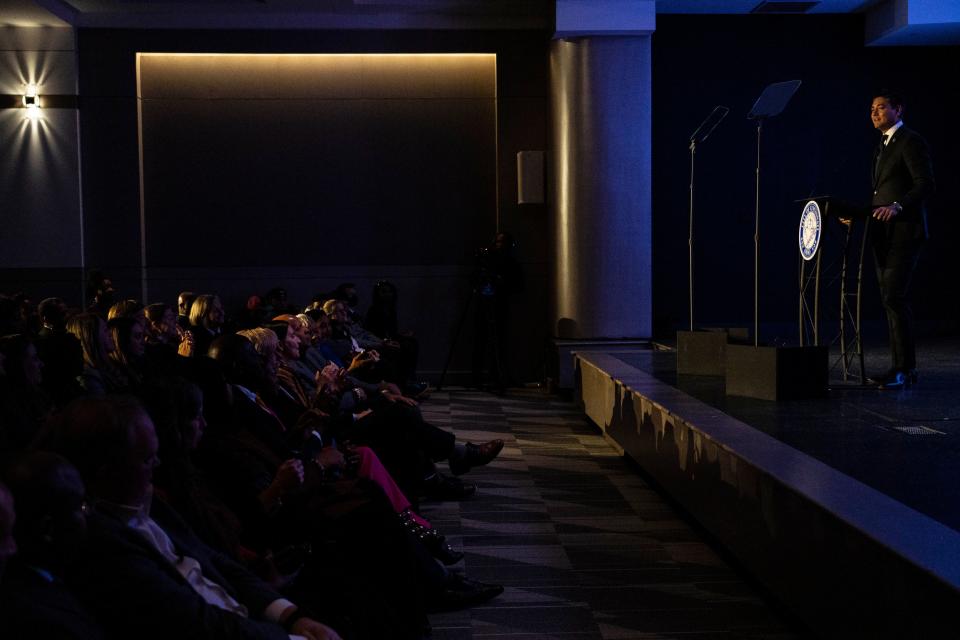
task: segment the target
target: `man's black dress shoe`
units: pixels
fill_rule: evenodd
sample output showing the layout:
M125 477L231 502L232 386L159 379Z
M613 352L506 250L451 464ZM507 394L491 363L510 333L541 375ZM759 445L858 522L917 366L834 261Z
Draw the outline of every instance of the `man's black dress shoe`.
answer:
M466 450L462 456L456 457L451 457L448 462L451 472L457 476L464 474L474 467L485 465L497 457L503 448L505 442L499 438L479 445L468 443L465 446Z
M427 398L430 394L430 388L428 383L424 382L408 382L402 389L405 396L412 398L416 400L421 400Z
M444 501L454 501L463 500L472 497L476 492L476 486L472 484L464 482L459 479L446 476L438 472L433 478L424 483L423 492L425 498Z
M870 378L871 382L875 383L881 389L901 389L917 383L918 379L918 374L915 368L907 370L891 370L881 376Z

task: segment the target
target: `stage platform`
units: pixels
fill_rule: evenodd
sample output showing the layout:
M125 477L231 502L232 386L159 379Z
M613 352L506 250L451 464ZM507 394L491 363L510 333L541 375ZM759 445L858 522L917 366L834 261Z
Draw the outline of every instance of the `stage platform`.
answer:
M778 403L725 396L723 377L676 375L676 352L638 349L608 353L594 351L575 354L577 394L588 417L784 604L824 637L955 638L955 614L960 598L960 343L950 339L920 349L921 384L902 391L843 388L835 370L827 398ZM880 350L867 356L868 371L884 371L886 354Z

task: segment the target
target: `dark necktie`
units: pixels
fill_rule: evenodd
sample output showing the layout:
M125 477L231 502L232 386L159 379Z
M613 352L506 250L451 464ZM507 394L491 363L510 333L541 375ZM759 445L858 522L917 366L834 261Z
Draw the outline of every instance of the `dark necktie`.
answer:
M885 147L886 137L883 137L880 143L876 152L875 160L874 173L874 180L876 181L879 173L879 169L880 163Z

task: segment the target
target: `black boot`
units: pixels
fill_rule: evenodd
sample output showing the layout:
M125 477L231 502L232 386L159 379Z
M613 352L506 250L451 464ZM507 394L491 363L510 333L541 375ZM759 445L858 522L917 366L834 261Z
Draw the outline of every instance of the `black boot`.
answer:
M431 554L435 558L445 565L452 565L458 562L463 558L464 554L453 549L446 541L445 536L441 534L435 529L429 529L420 524L414 519L411 509L406 509L398 515L404 528L422 543Z

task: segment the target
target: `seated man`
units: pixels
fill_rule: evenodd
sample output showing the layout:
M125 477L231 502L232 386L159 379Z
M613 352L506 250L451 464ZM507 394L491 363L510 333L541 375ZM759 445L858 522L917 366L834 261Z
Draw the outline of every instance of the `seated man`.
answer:
M184 330L191 330L191 325L189 317L193 302L196 298L197 294L191 291L183 291L178 295L177 306L177 323L180 328Z
M31 452L18 460L7 470L6 477L17 504L18 511L14 534L18 540L17 550L0 582L0 617L3 621L4 637L9 640L44 638L94 640L104 637L99 624L64 582L65 568L85 533L84 486L76 469L62 457L48 452Z
M35 342L39 357L44 363L44 371L42 384L58 406L64 406L75 397L79 396L81 391L76 379L83 371L83 358L82 347L76 337L66 331L67 305L59 298L47 298L39 303L38 312L42 326L36 337Z
M168 638L189 635L206 638L274 638L301 637L313 640L340 640L336 631L304 615L303 611L234 561L203 544L170 508L152 500L152 472L157 463L157 439L152 422L142 408L130 398L84 398L67 407L51 437L51 445L77 465L93 501L93 511L88 518L88 536L67 581L76 584L109 633L119 636L131 633L139 638Z
M16 554L17 548L13 532L15 524L15 518L13 498L8 489L0 482L0 579L2 579L7 562Z

